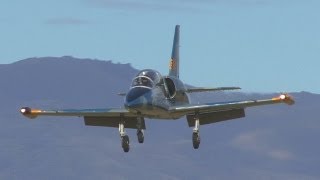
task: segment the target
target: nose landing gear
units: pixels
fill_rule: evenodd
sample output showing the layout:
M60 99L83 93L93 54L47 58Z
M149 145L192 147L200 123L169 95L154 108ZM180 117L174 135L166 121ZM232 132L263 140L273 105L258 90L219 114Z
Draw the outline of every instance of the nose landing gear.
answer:
M144 119L140 117L137 119L137 133L138 141L139 143L143 143L144 141L144 132L142 128L142 124Z
M137 133L138 141L139 143L143 143L144 141L144 134L143 130L139 130L138 128Z

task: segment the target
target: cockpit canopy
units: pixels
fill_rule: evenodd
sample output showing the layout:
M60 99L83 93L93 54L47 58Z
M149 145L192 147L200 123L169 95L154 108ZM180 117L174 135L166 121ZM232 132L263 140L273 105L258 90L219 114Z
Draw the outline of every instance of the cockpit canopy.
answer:
M132 85L132 87L139 86L143 86L151 88L160 83L161 83L162 79L162 77L160 73L154 70L147 69L139 72L133 80Z

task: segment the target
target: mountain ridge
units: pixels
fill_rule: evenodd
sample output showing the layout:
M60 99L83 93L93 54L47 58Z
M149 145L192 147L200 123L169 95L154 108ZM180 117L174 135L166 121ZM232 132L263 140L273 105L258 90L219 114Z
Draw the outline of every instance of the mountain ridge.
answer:
M70 63L95 63L100 64L98 63L107 64L115 67L117 66L121 66L125 68L131 69L137 72L138 72L138 70L132 67L131 63L115 63L111 60L103 60L87 58L79 58L71 56L64 56L58 57L52 56L48 56L46 57L37 57L27 58L20 60L7 64L0 64L0 69L2 65L3 66L22 65L31 65L35 64L48 62L59 63L69 62ZM243 93L252 94L272 94L276 92L245 92ZM309 93L319 95L319 93L312 92L306 91L302 91L298 92L285 92L288 93Z

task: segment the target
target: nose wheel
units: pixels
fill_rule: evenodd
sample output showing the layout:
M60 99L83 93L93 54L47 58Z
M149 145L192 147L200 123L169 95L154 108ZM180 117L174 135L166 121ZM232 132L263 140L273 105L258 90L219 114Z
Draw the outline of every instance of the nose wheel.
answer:
M143 130L137 130L137 134L138 140L139 143L143 143L144 141L144 134Z

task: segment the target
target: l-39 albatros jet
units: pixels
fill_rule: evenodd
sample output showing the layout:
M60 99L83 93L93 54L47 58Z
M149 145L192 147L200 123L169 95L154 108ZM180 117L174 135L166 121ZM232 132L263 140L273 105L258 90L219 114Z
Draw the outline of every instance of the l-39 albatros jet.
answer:
M194 149L198 149L200 144L199 126L203 125L238 118L245 117L245 113L244 109L248 107L280 103L285 103L289 105L295 104L293 98L286 94L281 94L277 97L269 99L259 100L238 101L217 103L191 104L188 95L190 93L210 91L233 90L241 88L237 87L200 88L187 88L179 78L179 51L180 27L178 24L175 29L171 59L169 65L169 75L163 76L157 71L149 69L142 70L134 77L130 88L128 92L119 94L125 96L124 108L88 109L81 109L77 110L73 109L63 110L45 110L33 109L28 107L24 107L20 110L23 115L29 118L35 118L38 116L73 116L84 117L85 125L94 126L102 126L119 128L121 143L124 152L128 152L130 147L129 138L125 131L125 128L137 129L138 143L144 143L145 118L151 119L174 120L178 119L182 117L186 117L189 127L193 127L192 140Z

